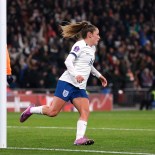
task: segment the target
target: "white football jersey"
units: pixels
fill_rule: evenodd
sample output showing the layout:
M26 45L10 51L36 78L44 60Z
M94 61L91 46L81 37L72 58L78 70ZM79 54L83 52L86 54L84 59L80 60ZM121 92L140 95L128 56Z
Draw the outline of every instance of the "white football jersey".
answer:
M84 40L79 40L81 41L77 41L73 46L69 54L71 54L75 56L75 60L73 62L74 69L76 73L76 75L80 75L84 77L84 81L81 82L83 83L78 83L75 78L76 77L71 74L70 74L68 70L65 71L59 79L66 82L70 83L76 87L79 87L81 89L86 89L87 80L88 80L91 70L91 68L95 59L95 55L96 47L94 46L90 47L90 46L86 44Z

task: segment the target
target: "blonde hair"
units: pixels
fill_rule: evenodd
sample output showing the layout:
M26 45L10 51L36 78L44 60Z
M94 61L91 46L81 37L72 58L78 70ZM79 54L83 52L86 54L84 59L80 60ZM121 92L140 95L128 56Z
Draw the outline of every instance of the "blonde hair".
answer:
M69 24L64 26L60 25L62 32L62 33L63 38L78 38L82 37L84 40L87 36L88 31L89 32L93 33L95 31L96 27L96 26L93 25L88 23L89 22L84 21L82 22L73 23L69 23Z

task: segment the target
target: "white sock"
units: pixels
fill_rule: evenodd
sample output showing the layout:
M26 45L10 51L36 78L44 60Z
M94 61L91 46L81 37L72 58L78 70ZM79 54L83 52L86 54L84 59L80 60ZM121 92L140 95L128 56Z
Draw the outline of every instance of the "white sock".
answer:
M77 125L77 131L76 136L76 140L81 138L84 137L86 131L87 123L87 122L82 120L78 120Z
M38 114L43 114L42 111L42 107L44 106L40 106L36 107L31 107L30 109L30 113L32 113L35 114L33 113Z

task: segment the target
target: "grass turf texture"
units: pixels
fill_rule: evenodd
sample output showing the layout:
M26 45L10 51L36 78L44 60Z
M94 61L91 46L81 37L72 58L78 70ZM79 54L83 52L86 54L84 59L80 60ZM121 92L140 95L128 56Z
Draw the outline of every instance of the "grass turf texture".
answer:
M95 144L90 146L74 146L73 143L75 139L76 131L76 124L79 114L75 112L70 112L66 113L62 112L56 117L52 118L45 116L37 115L33 115L24 123L19 123L19 118L21 113L8 113L7 118L7 145L8 149L0 149L0 155L40 155L56 154L57 155L76 155L80 154L85 155L91 154L89 155L106 154L110 155L117 154L155 154L155 110L151 111L122 111L100 112L91 112L88 124L86 135L90 138L95 139Z

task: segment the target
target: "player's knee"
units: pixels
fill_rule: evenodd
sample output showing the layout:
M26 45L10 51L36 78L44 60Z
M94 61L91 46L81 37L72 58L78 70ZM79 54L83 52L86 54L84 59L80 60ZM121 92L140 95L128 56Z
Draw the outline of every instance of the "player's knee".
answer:
M48 114L49 117L54 117L58 115L58 111L54 110L52 112L51 110Z

